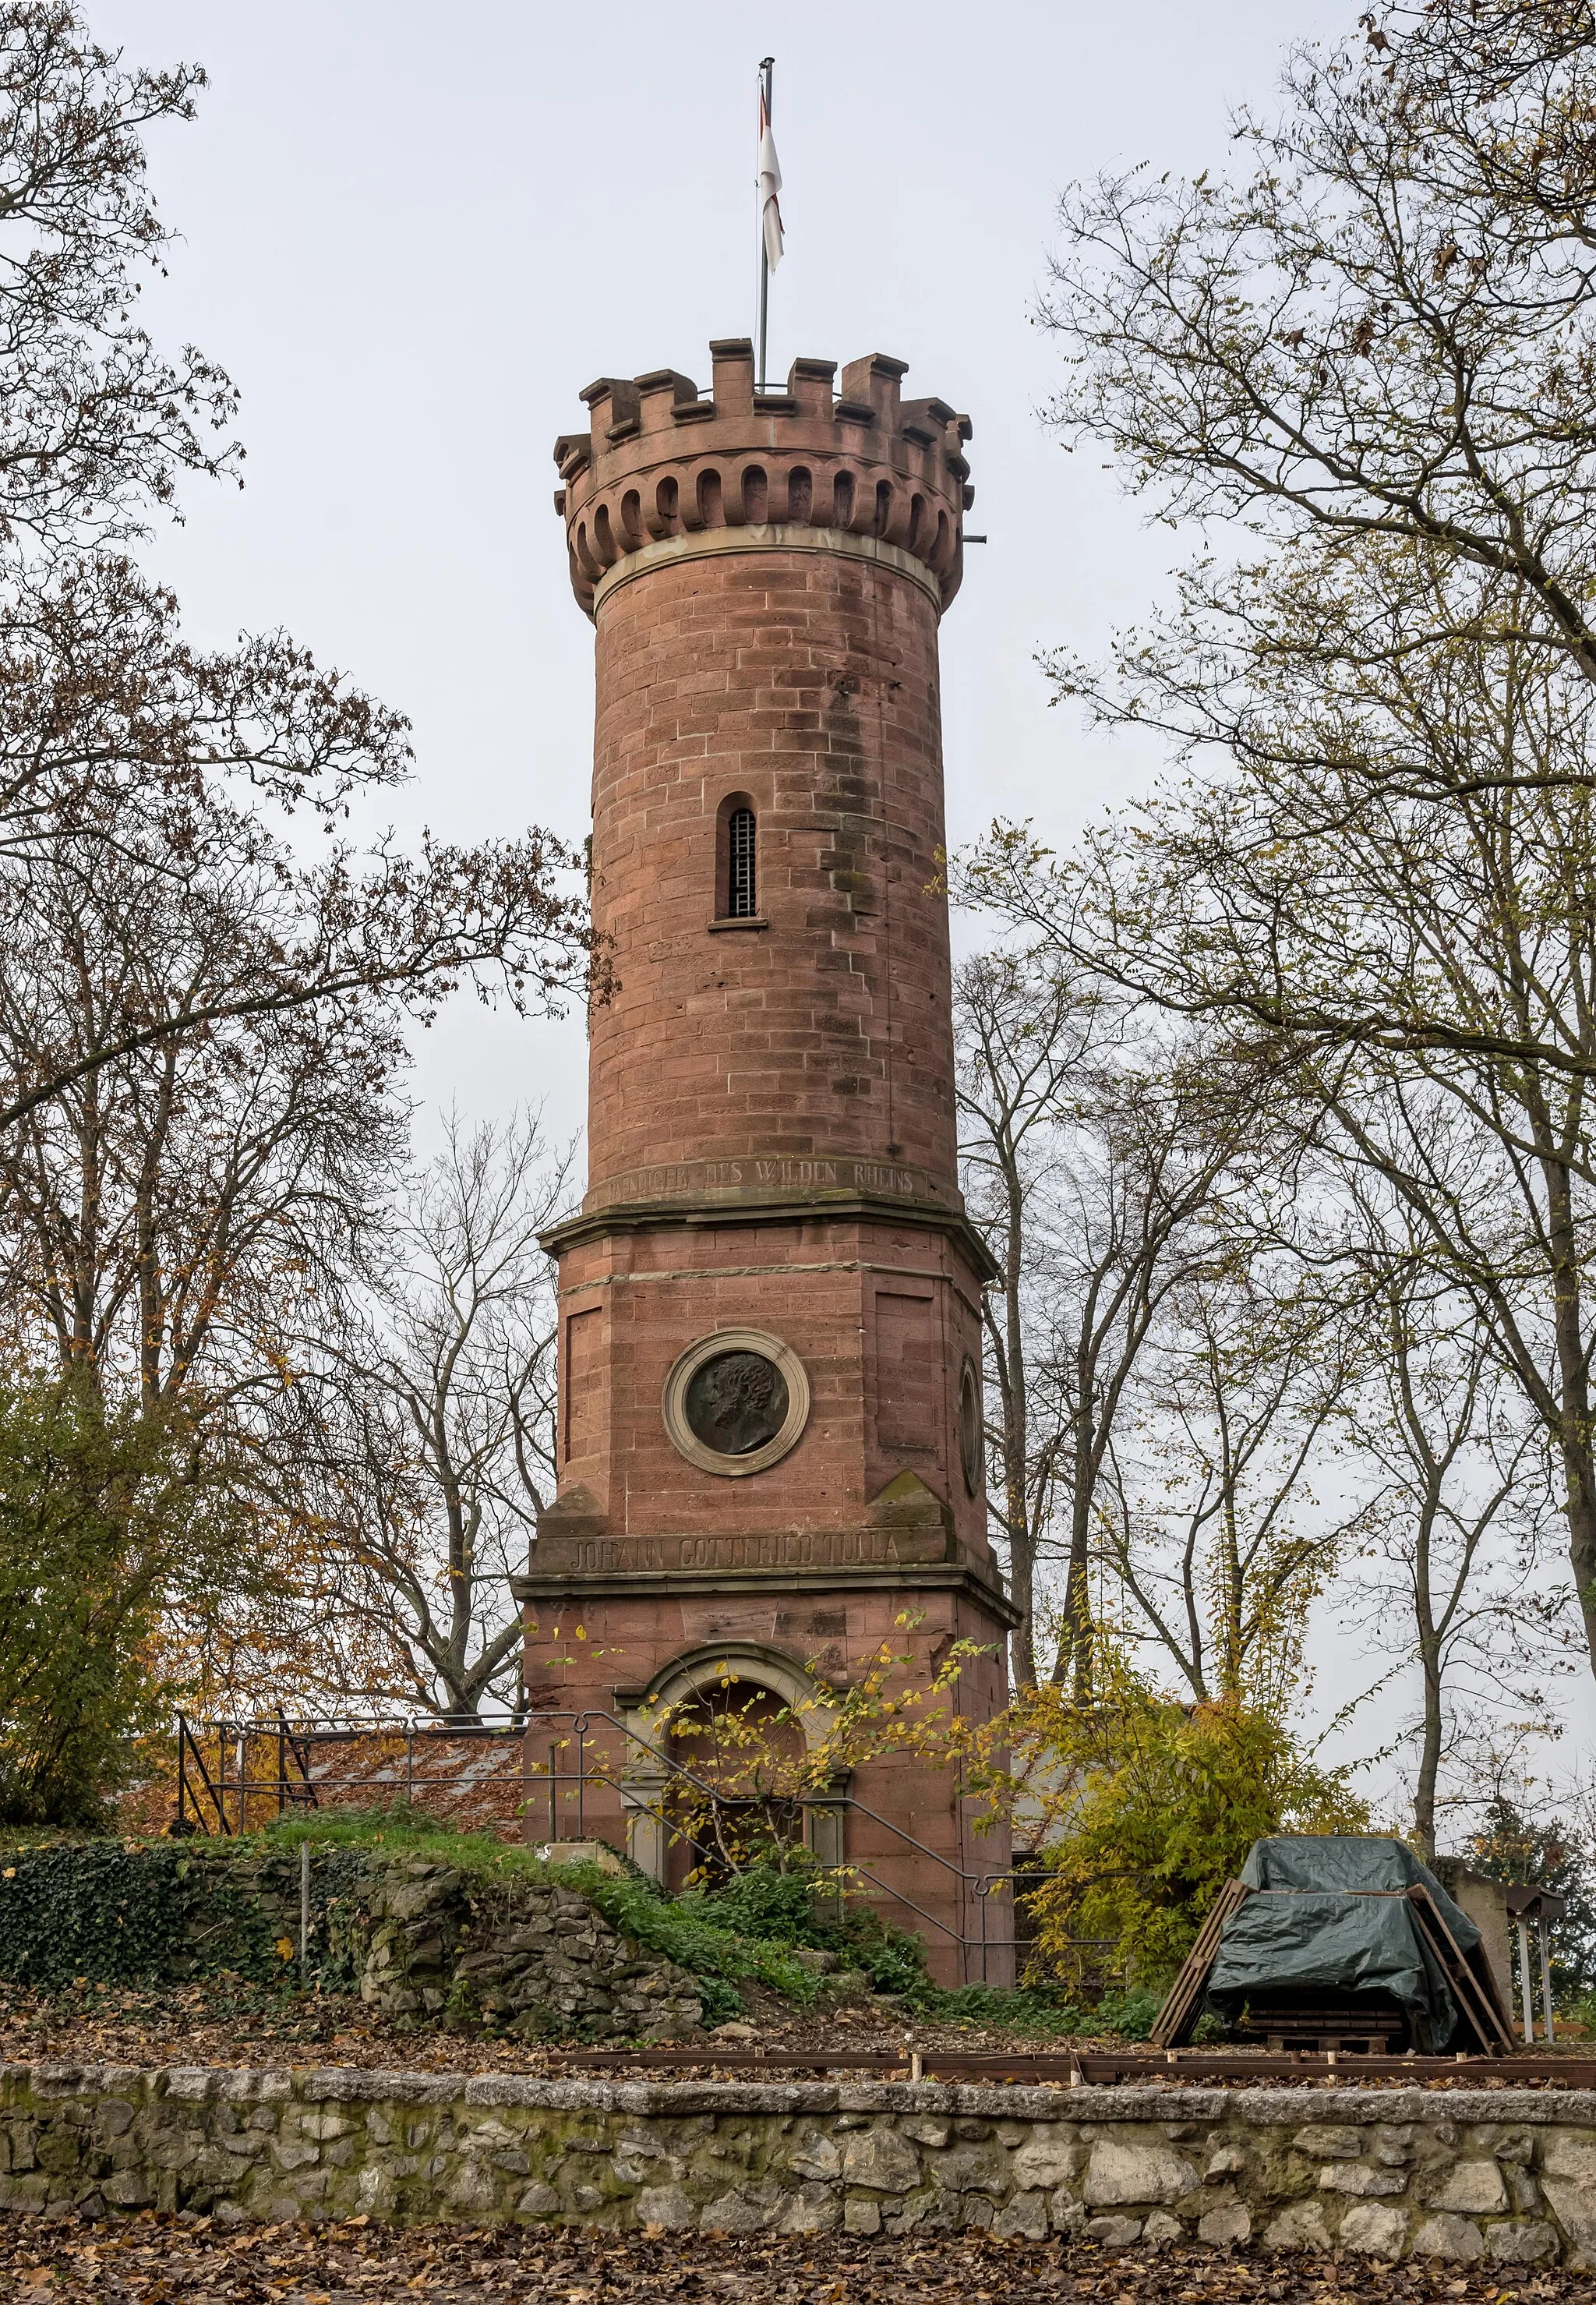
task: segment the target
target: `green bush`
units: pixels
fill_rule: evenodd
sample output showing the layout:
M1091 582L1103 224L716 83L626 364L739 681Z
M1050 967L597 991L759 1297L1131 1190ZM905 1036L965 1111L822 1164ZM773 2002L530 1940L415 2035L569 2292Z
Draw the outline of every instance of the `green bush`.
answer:
M1097 2029L1128 2040L1143 2040L1149 2036L1164 1998L1162 1993L1142 1987L1130 1987L1122 1992L1108 1991L1099 2003L1096 2013Z
M845 1929L838 1931L840 1955L866 1974L877 1993L913 1998L928 1986L923 1944L920 1938L890 1929L867 1910L853 1914Z
M107 1840L57 1842L10 1851L0 1871L0 1978L52 1992L80 1983L151 1986L197 1973L229 1972L259 1982L278 1980L284 1966L252 1884L229 1878L224 1867L195 1854L180 1842L139 1845Z
M921 1940L888 1927L867 1906L839 1901L834 1886L800 1870L783 1871L754 1865L714 1892L692 1892L676 1901L678 1909L694 1910L713 1927L757 1942L835 1952L841 1966L862 1971L878 1992L913 1995L928 1985Z
M1028 1692L1030 1747L1046 1760L1056 1810L1034 1880L1023 1897L1034 1935L1031 1962L1034 1976L1075 1990L1082 1941L1112 1946L1105 1965L1155 1980L1173 1978L1224 1884L1239 1872L1255 1839L1275 1833L1366 1832L1368 1807L1350 1789L1348 1770L1324 1768L1280 1721L1259 1709L1227 1700L1190 1705L1158 1692L1107 1648L1099 1659L1096 1702L1083 1706L1053 1688Z
M799 1948L828 1950L921 2015L1051 2036L1115 2032L1142 2038L1158 2003L1151 1993L1110 1995L1095 2014L1048 1990L1006 1992L976 1986L943 1993L930 1985L919 1941L890 1930L869 1909L844 1908L798 1875L754 1867L717 1891L668 1897L635 1871L618 1875L587 1864L549 1868L527 1848L455 1832L401 1810L286 1819L257 1835L224 1841L46 1841L0 1853L0 1979L55 1993L87 1983L149 1987L196 1976L232 1975L252 1985L351 1991L357 1982L360 1904L370 1858L421 1858L450 1867L480 1888L556 1880L580 1890L611 1927L695 1978L708 2026L741 2013L741 1987L757 1984L806 2006L824 1990L824 1979L795 1957ZM297 1940L299 1845L310 1845L314 1970L304 1979L281 1946ZM461 2023L472 2013L462 2003L446 2013Z
M639 1875L616 1876L584 1864L563 1868L562 1876L582 1890L610 1926L690 1971L700 1983L719 1985L705 2003L706 2022L718 2022L743 2006L734 1989L739 1981L757 1982L802 2003L812 2001L818 1989L817 1978L794 1957L793 1940L749 1935L721 1919L711 1899L692 1893L672 1899Z
M713 1925L759 1940L820 1949L829 1943L829 1935L817 1914L813 1884L805 1873L758 1866L741 1873L715 1891L689 1892L678 1903L698 1911Z
M1094 2010L1044 1987L1007 1989L976 1985L948 1990L929 1989L916 2000L918 2012L935 2020L968 2021L985 2029L1065 2038L1108 2036L1133 2041L1146 2038L1161 2002L1159 1995L1139 1989L1106 1994Z
M455 1833L396 1807L387 1812L341 1813L325 1818L287 1820L267 1830L267 1840L288 1847L302 1841L433 1858L480 1881L559 1880L582 1892L610 1927L691 1972L703 1986L706 2022L719 2022L741 2011L738 1982L758 1982L802 2004L812 2001L819 1988L817 1978L793 1956L796 1944L827 1946L841 1940L815 1921L805 1877L759 1867L741 1875L727 1891L669 1897L634 1868L618 1875L587 1862L551 1868L528 1849L480 1835ZM881 1932L881 1958L887 1958L887 1932ZM876 1944L865 1929L858 1942Z
M946 1990L930 1988L917 1999L917 2012L942 2020L966 2021L990 2029L1011 2029L1048 2036L1068 2037L1093 2030L1091 2019L1082 2008L1046 1992L973 1985Z
M81 1983L152 1987L197 1977L224 1975L280 1988L302 1982L281 1945L296 1944L299 1894L298 1861L259 1841L125 1842L109 1838L55 1840L0 1851L0 1980L55 1994ZM336 1951L339 1916L352 1910L362 1861L358 1849L317 1849L310 1872L310 1909L318 1962L308 1982L330 1990L348 1989L356 1981L349 1957Z
M721 1977L698 1977L700 2008L703 2024L709 2029L744 2013L746 2005L734 1986Z
M174 1948L186 1943L187 1901L176 1848L131 1852L116 1841L63 1843L5 1852L7 1860L0 1871L0 1978L39 1989L57 1991L80 1980L140 1986L170 1978Z

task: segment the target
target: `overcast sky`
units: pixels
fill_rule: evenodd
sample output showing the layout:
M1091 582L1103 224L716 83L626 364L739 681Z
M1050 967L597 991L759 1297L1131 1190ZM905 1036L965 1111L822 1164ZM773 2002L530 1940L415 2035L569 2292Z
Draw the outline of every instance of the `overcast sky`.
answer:
M279 624L415 719L420 777L394 819L461 837L508 832L532 820L579 837L587 827L591 709L591 630L571 598L553 493L553 438L585 420L577 394L594 376L673 366L708 382L709 338L752 331L756 65L772 51L788 251L772 288L772 373L801 353L844 361L879 349L910 361L909 391L939 395L972 416L978 547L943 636L950 824L957 838L1002 808L1065 832L1140 763L1049 710L1033 655L1048 642L1089 645L1140 611L1179 547L1167 530L1150 532L1091 455L1066 456L1038 419L1052 378L1049 340L1031 323L1058 191L1074 174L1140 163L1193 169L1225 159L1230 105L1270 92L1286 38L1337 30L1354 12L1303 0L1098 5L809 0L802 7L542 4L540 0L87 0L96 30L143 61L200 58L212 76L195 124L156 132L151 168L164 214L183 236L149 308L161 334L198 341L242 387L247 489L190 490L187 527L153 549L201 637ZM463 1000L420 1052L418 1088L474 1112L547 1093L556 1127L581 1124L581 1031L493 1021Z
M1338 36L1356 17L1355 0L1141 0L1135 7L1019 0L808 0L802 7L487 0L86 0L98 37L151 64L198 57L212 77L195 124L156 132L151 172L165 216L183 235L149 306L158 334L199 342L242 387L247 489L191 490L186 527L156 540L151 564L175 584L196 638L281 625L415 721L418 782L384 812L402 829L472 838L540 822L576 839L588 829L592 630L569 595L551 443L586 420L576 395L593 377L673 366L708 383L709 338L752 332L756 261L753 183L756 64L773 51L787 253L772 289L770 365L883 351L910 362L907 392L938 395L972 415L977 548L942 634L949 829L957 840L998 812L1031 816L1058 839L1157 766L1049 709L1035 652L1057 642L1088 651L1143 611L1191 541L1152 528L1091 454L1065 455L1041 422L1055 356L1032 319L1059 191L1073 177L1148 162L1159 172L1225 166L1233 106L1269 99L1287 41ZM415 1074L423 1142L441 1103L481 1115L544 1097L556 1134L581 1126L584 1055L580 1023L527 1025L460 999L422 1043ZM1320 1697L1341 1701L1375 1668L1342 1636L1328 1653Z

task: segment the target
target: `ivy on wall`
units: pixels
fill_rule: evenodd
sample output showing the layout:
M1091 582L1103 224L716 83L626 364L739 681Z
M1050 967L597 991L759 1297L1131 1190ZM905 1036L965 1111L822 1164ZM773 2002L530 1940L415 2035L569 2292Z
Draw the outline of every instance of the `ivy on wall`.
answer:
M180 1841L136 1844L98 1839L78 1842L53 1842L0 1853L0 1980L50 1992L82 1982L149 1986L226 1971L257 1983L298 1978L299 1852L242 1852ZM302 1981L340 1990L353 1983L352 1931L359 1921L360 1853L337 1847L312 1852L310 1975Z

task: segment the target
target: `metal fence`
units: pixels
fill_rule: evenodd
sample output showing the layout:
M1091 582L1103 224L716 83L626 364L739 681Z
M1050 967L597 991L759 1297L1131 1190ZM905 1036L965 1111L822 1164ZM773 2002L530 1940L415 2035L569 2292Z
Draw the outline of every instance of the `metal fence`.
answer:
M178 1716L174 1830L220 1837L245 1833L288 1814L403 1806L439 1822L520 1841L582 1841L593 1798L600 1790L633 1813L651 1814L700 1867L717 1853L693 1835L681 1811L724 1797L666 1747L654 1746L608 1712L540 1714L501 1726L472 1721L311 1722L285 1717L200 1722ZM815 1868L896 1927L956 1951L961 1983L988 1983L1009 1964L1014 1942L1015 1893L1034 1879L1022 1866L971 1872L849 1792L802 1795L795 1806L849 1813L869 1822L921 1876L937 1880L960 1915L976 1918L974 1930L953 1925L918 1897L845 1852L843 1863ZM640 1759L656 1785L641 1784L634 1770Z

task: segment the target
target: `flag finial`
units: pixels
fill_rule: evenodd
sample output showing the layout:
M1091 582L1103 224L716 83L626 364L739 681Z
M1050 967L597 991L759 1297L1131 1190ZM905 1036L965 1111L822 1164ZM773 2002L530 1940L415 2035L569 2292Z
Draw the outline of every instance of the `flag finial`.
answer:
M771 128L771 106L774 58L768 56L760 63L758 124L758 193L760 265L759 308L757 385L760 390L767 387L768 317L769 276L780 261L785 243L779 199L782 179Z

